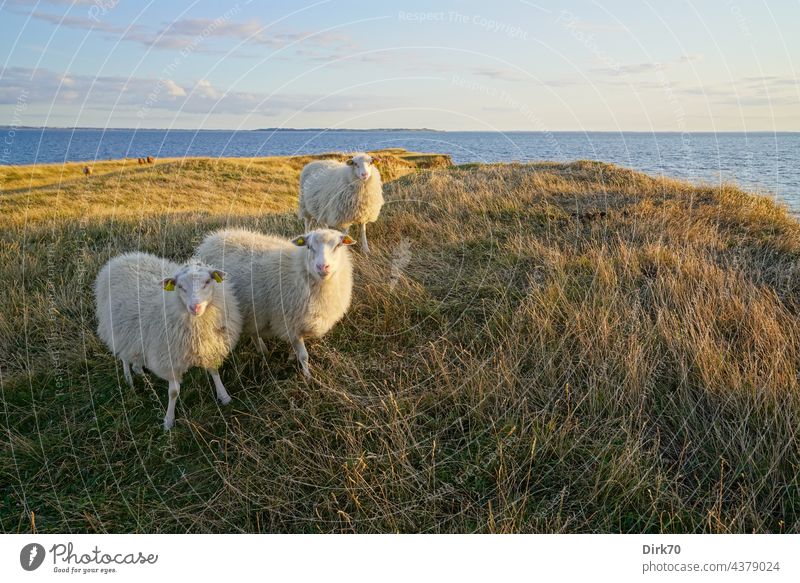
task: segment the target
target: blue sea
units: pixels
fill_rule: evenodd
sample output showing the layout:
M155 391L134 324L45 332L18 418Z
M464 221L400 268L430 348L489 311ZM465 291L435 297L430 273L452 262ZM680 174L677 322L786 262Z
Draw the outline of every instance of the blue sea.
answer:
M409 150L450 154L456 163L593 159L624 165L653 175L674 177L705 183L735 182L748 189L772 195L785 202L796 212L800 212L800 133L658 133L616 132L440 132L436 131L266 130L244 131L45 129L1 128L5 138L0 141L0 163L12 165L113 159L151 155L157 157L248 157L365 150L400 146Z

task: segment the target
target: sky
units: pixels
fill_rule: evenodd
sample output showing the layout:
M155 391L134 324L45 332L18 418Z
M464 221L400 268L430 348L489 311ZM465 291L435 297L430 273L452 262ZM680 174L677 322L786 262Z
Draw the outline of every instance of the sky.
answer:
M524 0L363 2L350 0L156 2L152 0L0 0L0 125L125 128L249 129L269 127L396 128L497 131L800 131L800 0L593 1L531 2Z

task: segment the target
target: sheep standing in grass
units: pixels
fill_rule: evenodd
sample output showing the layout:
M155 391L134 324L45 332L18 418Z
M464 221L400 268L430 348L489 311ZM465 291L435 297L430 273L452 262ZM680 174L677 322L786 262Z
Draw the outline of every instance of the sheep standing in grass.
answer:
M211 374L219 401L225 406L231 401L217 370L237 342L242 329L242 321L233 292L227 283L223 285L224 273L194 260L183 266L146 253L129 253L112 259L102 268L95 282L95 293L99 337L122 362L125 379L132 386L131 365L138 374L145 367L169 383L169 401L164 422L164 429L170 429L174 423L176 403L183 374L193 366L205 367Z
M300 191L298 216L305 221L305 227L308 231L313 224L340 229L346 231L353 224L358 224L360 228L359 241L365 253L369 253L369 247L366 235L366 225L377 220L384 201L382 193L382 183L380 173L374 164L379 160L365 153L358 153L344 163L331 160L315 161L305 165L300 177Z
M348 246L356 242L348 236L335 230L323 229L312 231L291 241L251 231L237 229L219 231L206 237L197 250L198 257L225 270L234 288L243 317L243 332L257 340L263 351L263 336L277 336L291 343L304 375L309 379L310 373L304 338L318 338L327 333L343 316L350 305L352 290L352 266Z
M84 166L82 170L83 174L88 177L92 175L92 168L88 166Z

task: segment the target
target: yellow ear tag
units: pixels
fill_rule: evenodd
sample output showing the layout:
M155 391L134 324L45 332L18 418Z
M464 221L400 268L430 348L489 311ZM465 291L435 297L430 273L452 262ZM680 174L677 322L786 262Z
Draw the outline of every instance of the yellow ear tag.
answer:
M222 283L223 282L223 278L219 272L217 271L215 271L212 275L213 279L218 283Z
M164 285L164 290L167 291L174 291L175 287L175 283L174 280L168 280Z
M299 237L295 239L295 244L298 246L302 246L305 244L305 240L303 237Z
M350 245L356 242L351 238L348 236L346 236L342 239L342 243L345 245Z

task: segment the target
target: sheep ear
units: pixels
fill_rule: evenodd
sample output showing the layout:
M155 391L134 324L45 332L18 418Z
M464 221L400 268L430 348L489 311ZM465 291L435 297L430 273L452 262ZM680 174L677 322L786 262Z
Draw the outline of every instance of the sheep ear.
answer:
M211 273L212 278L218 283L223 283L224 279L227 274L219 270L213 270Z
M357 243L357 241L353 239L348 235L344 234L342 238L341 243L341 244L346 245L352 245Z
M355 165L355 161L351 158L352 159L348 159L346 163L350 166L354 166Z
M306 245L306 240L305 236L299 236L292 240L292 243L297 246L301 247Z
M176 280L173 278L166 278L161 282L165 291L174 291L176 283Z
M382 161L381 160L379 157L373 156L371 162L372 164L376 164Z

